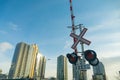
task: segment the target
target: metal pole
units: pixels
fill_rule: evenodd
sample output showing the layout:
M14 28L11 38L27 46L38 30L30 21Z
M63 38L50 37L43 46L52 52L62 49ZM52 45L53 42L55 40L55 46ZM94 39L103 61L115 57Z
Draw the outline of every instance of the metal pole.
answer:
M81 58L82 56L81 64L82 68L85 64L85 60L84 53L84 45L81 41L80 45L81 43L81 53L82 51ZM87 80L86 70L81 71L82 73L82 80ZM82 30L82 24L79 25L80 33Z
M72 28L72 33L75 33L76 27L75 29L74 19L75 17L73 13L72 0L69 0L70 4L70 8L71 16ZM75 69L76 65L73 65L73 79L75 78L75 80L76 80L75 75L74 74L75 74L77 70L76 67ZM74 51L77 55L77 48L75 48ZM73 40L74 44L76 41L76 39L74 37Z
M75 28L74 19L75 17L73 13L72 0L69 0L70 4L70 8L71 16L72 28L72 33L75 33ZM77 53L77 49L78 48L74 49L75 53ZM75 40L77 39L73 38L74 43L77 41Z

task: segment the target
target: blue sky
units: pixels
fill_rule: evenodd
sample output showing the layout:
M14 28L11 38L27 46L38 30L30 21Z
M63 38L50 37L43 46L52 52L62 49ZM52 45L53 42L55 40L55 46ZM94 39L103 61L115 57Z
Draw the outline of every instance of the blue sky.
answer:
M11 62L15 47L17 43L22 41L28 43L28 44L32 44L36 43L39 47L39 51L48 58L51 58L51 60L47 61L47 65L46 70L46 77L55 76L56 76L56 58L61 54L65 55L69 52L74 52L71 48L72 44L73 44L72 39L69 35L70 35L71 29L68 29L67 26L71 26L70 12L69 9L69 0L50 0L52 1L44 0L0 0L0 64L0 68L3 69L3 72L6 73L8 72ZM112 72L111 72L107 69L111 69L110 65L110 61L112 58L113 62L111 65L114 64L118 66L113 66L115 75L118 70L119 70L120 65L117 61L119 60L120 53L119 55L120 49L120 18L120 0L73 0L73 4L75 19L75 25L82 24L88 29L84 37L92 42L89 47L85 45L85 49L92 49L96 51L99 58L101 60L105 63L106 70L108 71L108 77L110 76ZM71 74L71 66L69 63L69 71ZM80 50L80 45L78 45L78 50ZM77 34L79 34L79 30L78 29ZM51 68L55 68L52 71ZM114 59L117 58L118 60Z

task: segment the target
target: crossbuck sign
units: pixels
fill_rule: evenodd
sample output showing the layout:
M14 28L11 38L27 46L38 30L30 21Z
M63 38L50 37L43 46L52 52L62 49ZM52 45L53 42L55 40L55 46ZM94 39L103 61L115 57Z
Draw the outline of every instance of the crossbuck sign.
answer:
M89 40L83 38L83 37L87 30L87 28L84 28L79 35L74 34L76 33L71 33L70 36L76 39L75 43L73 44L71 48L75 49L78 43L80 42L84 43L88 45L91 43Z

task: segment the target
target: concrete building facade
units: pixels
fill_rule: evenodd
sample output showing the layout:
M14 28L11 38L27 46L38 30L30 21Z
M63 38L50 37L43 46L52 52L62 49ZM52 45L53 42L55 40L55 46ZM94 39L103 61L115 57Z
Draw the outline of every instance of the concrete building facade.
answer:
M36 57L38 53L38 48L36 44L30 45L27 44L23 42L21 42L17 44L15 50L11 66L11 69L10 67L8 78L13 79L15 79L25 77L33 78L34 77L35 67L36 61Z
M46 60L45 56L44 56L40 53L38 53L37 58L36 70L36 74L35 75L37 80L41 80L45 78L45 72L46 64Z

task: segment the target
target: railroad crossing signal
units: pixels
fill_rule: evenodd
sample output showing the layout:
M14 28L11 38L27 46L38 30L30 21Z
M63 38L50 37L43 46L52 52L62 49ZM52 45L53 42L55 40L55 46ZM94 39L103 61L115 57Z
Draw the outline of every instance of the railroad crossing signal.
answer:
M95 66L99 64L99 60L98 59L95 51L91 50L87 50L85 51L84 52L84 56L85 58L89 63L90 64L93 66Z
M70 63L72 64L76 64L76 63L78 59L78 58L77 54L73 52L72 54L67 54L67 57Z
M90 69L90 64L85 64L83 65L79 65L78 68L80 70L85 70Z
M83 37L87 30L87 28L84 28L80 34L79 35L79 36L74 33L71 33L70 36L76 39L76 41L72 46L71 48L75 49L78 43L80 42L84 43L88 45L91 43L89 40L83 38Z

